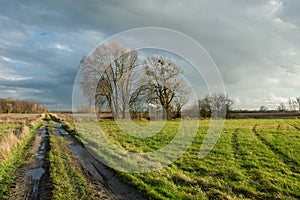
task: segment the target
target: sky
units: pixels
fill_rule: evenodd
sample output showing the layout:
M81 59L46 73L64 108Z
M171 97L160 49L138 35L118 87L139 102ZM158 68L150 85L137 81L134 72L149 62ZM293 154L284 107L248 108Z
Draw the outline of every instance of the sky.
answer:
M72 91L75 78L81 59L100 43L114 34L134 28L149 27L160 27L176 30L192 38L204 47L218 67L224 82L227 94L234 100L234 109L257 109L262 105L275 109L281 102L286 103L289 97L300 97L300 1L296 0L195 0L185 1L167 0L163 1L157 0L142 1L138 0L47 0L43 1L35 0L0 0L0 97L10 97L42 103L50 110L69 110L72 106Z

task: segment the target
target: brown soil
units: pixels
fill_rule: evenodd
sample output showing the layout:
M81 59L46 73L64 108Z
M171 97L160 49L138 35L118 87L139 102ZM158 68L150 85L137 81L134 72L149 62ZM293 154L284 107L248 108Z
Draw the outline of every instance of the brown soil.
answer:
M74 164L79 172L84 175L85 179L92 185L92 192L97 199L147 199L133 188L122 182L113 170L99 162L89 150L74 140L65 130L61 128L60 124L57 125L55 133L67 140L69 144L66 149L70 154ZM45 200L49 199L51 191L49 182L50 178L49 169L49 164L46 158L46 156L49 150L49 140L46 134L45 137L46 129L46 125L39 129L30 145L29 154L25 157L26 163L19 168L15 173L15 182L11 186L12 193L8 199L15 200L25 200L29 199L32 200L41 199ZM39 180L33 178L34 175L28 173L40 169L44 170ZM42 148L45 151L41 152Z
M96 198L103 199L118 199L123 200L127 199L134 200L140 200L147 199L134 188L121 181L119 177L117 176L115 171L108 167L103 164L97 160L95 155L87 148L86 148L74 140L65 130L61 128L59 124L58 125L55 132L60 135L69 141L70 149L74 157L74 161L76 161L78 165L80 165L82 171L88 181L93 184L95 190L99 196Z
M48 185L49 176L48 165L44 158L42 163L38 156L46 156L46 154L49 149L49 142L47 138L42 136L42 132L46 130L46 126L42 126L36 133L33 140L30 145L29 154L25 157L26 163L21 166L15 173L15 182L11 185L12 193L8 199L16 200L23 199L21 200L30 199L48 199L50 192ZM32 176L26 174L31 170L38 169L43 168L45 171L42 176L39 180L33 180ZM40 148L43 141L44 143L44 147L45 151L39 153ZM33 188L35 185L38 186L37 193L33 194L34 190Z

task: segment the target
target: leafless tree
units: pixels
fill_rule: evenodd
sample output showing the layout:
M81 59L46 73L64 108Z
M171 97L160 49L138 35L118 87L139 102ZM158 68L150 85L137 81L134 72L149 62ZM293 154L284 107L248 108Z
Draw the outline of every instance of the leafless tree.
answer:
M210 95L206 95L203 99L199 99L198 102L199 110L201 118L202 117L210 117L212 116L214 118L222 118L227 116L229 111L230 111L232 104L233 106L233 101L226 95L222 93L214 93Z
M291 111L296 111L298 108L298 104L297 99L291 98L289 98L288 103L290 112Z
M287 110L285 104L284 103L280 103L277 109L279 112L283 112Z
M150 93L147 97L149 101L153 104L160 105L163 109L163 119L171 119L172 107L176 99L178 100L184 96L187 96L191 91L183 79L180 75L182 71L175 63L163 56L151 56L146 59L144 64L145 76L145 81L142 87L144 91L148 91L148 95Z
M213 118L217 118L222 117L220 118L226 117L227 114L233 104L233 102L232 100L228 98L228 96L222 93L215 93L211 95L211 106L212 116Z
M115 119L118 118L121 111L123 119L125 117L127 109L128 111L129 100L133 90L132 85L134 78L134 71L137 66L138 55L135 50L128 50L116 43L112 43L107 45L103 44L96 48L92 53L92 54L84 58L81 62L81 71L83 79L81 86L85 95L89 98L91 103L94 99L96 105L101 106L105 104L109 107Z
M300 110L300 97L298 97L297 96L296 101L298 105L297 104L298 107L299 112Z
M174 98L174 101L172 106L175 113L175 117L177 118L181 118L181 113L184 105L188 102L188 98L186 96L180 95L182 96L178 96Z
M259 109L260 112L264 112L268 111L268 107L265 106L261 106Z
M211 99L209 95L207 95L202 99L200 99L197 101L199 109L200 117L202 117L206 118L211 116Z

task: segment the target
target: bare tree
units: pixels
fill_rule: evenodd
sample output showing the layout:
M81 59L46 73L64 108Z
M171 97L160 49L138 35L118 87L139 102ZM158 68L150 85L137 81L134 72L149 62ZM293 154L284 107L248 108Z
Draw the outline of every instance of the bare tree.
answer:
M279 112L282 112L287 110L285 104L284 103L280 103L277 109Z
M211 109L213 118L225 117L228 115L229 109L230 111L232 104L233 106L233 102L232 100L228 98L228 96L222 93L215 93L211 95Z
M128 109L129 99L132 92L132 83L134 79L134 71L137 66L137 62L138 56L136 51L126 49L116 43L112 43L108 45L103 44L96 48L89 56L84 58L81 62L81 72L83 76L82 87L84 93L89 99L91 103L95 99L95 105L100 106L107 104L113 114L114 118L118 118L120 111L124 119L125 114Z
M288 100L289 111L295 111L296 107L295 108L295 103L294 99L290 98Z
M153 103L154 105L154 98L148 85L142 84L144 82L141 78L139 82L137 85L139 85L139 87L137 87L130 97L129 104L129 106L130 112L133 118L139 118L137 115L137 113L143 112L143 113L148 111L149 109L149 104Z
M264 112L268 111L268 107L265 106L261 106L259 109L260 112Z
M6 110L7 114L11 113L13 109L13 107L11 103L6 103Z
M147 90L152 95L148 95L150 102L157 104L155 105L160 105L163 109L163 119L171 119L172 107L175 99L179 100L181 97L186 96L191 92L183 79L180 75L182 72L180 68L174 63L170 60L162 56L151 56L146 59L144 64L145 74L145 82L142 87Z
M297 96L296 101L298 105L298 109L300 112L300 97L298 97Z
M184 105L188 102L188 98L186 96L180 95L182 96L178 96L174 98L174 101L172 106L174 110L175 114L176 119L177 118L181 118L181 113Z
M200 115L200 117L202 117L206 118L211 116L211 99L209 95L207 95L202 99L200 99L197 101L199 109Z
M231 108L232 104L233 106L233 101L226 95L222 93L214 93L210 95L206 95L203 99L199 99L198 102L199 110L201 118L202 117L210 117L212 116L214 118L226 117Z

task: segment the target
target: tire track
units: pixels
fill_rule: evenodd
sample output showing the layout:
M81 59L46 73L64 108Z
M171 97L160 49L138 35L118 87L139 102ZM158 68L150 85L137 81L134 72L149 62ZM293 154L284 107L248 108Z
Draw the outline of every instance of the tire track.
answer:
M47 177L49 173L49 168L46 162L47 162L46 157L49 150L49 142L48 138L47 125L44 125L35 131L35 135L33 139L30 144L29 153L26 158L26 163L19 168L16 172L16 177L14 185L12 189L12 194L7 198L14 200L37 200L41 199L46 200L50 192L50 188L48 186L48 182Z
M289 167L290 171L294 172L299 174L300 172L300 168L295 166L299 166L299 163L295 160L291 158L286 154L283 152L278 148L265 139L256 129L258 125L257 123L253 128L252 131L257 138L265 145L276 155L280 158L283 163Z
M98 158L96 154L91 150L83 145L78 143L72 138L70 136L66 131L66 130L62 128L61 124L57 121L55 131L57 135L62 137L69 142L71 152L77 155L78 161L83 169L90 173L93 178L98 181L101 189L105 195L105 199L114 199L123 200L130 199L143 200L148 198L144 194L140 193L137 189L124 182L119 176L118 178L116 171L103 164Z
M300 131L300 128L297 126L293 124L287 123L289 125L299 131Z
M233 155L236 160L238 157L239 148L238 139L238 134L239 128L237 128L237 130L236 128L232 134L232 137L231 142L233 150Z
M278 123L276 133L279 134L280 133L281 123Z

